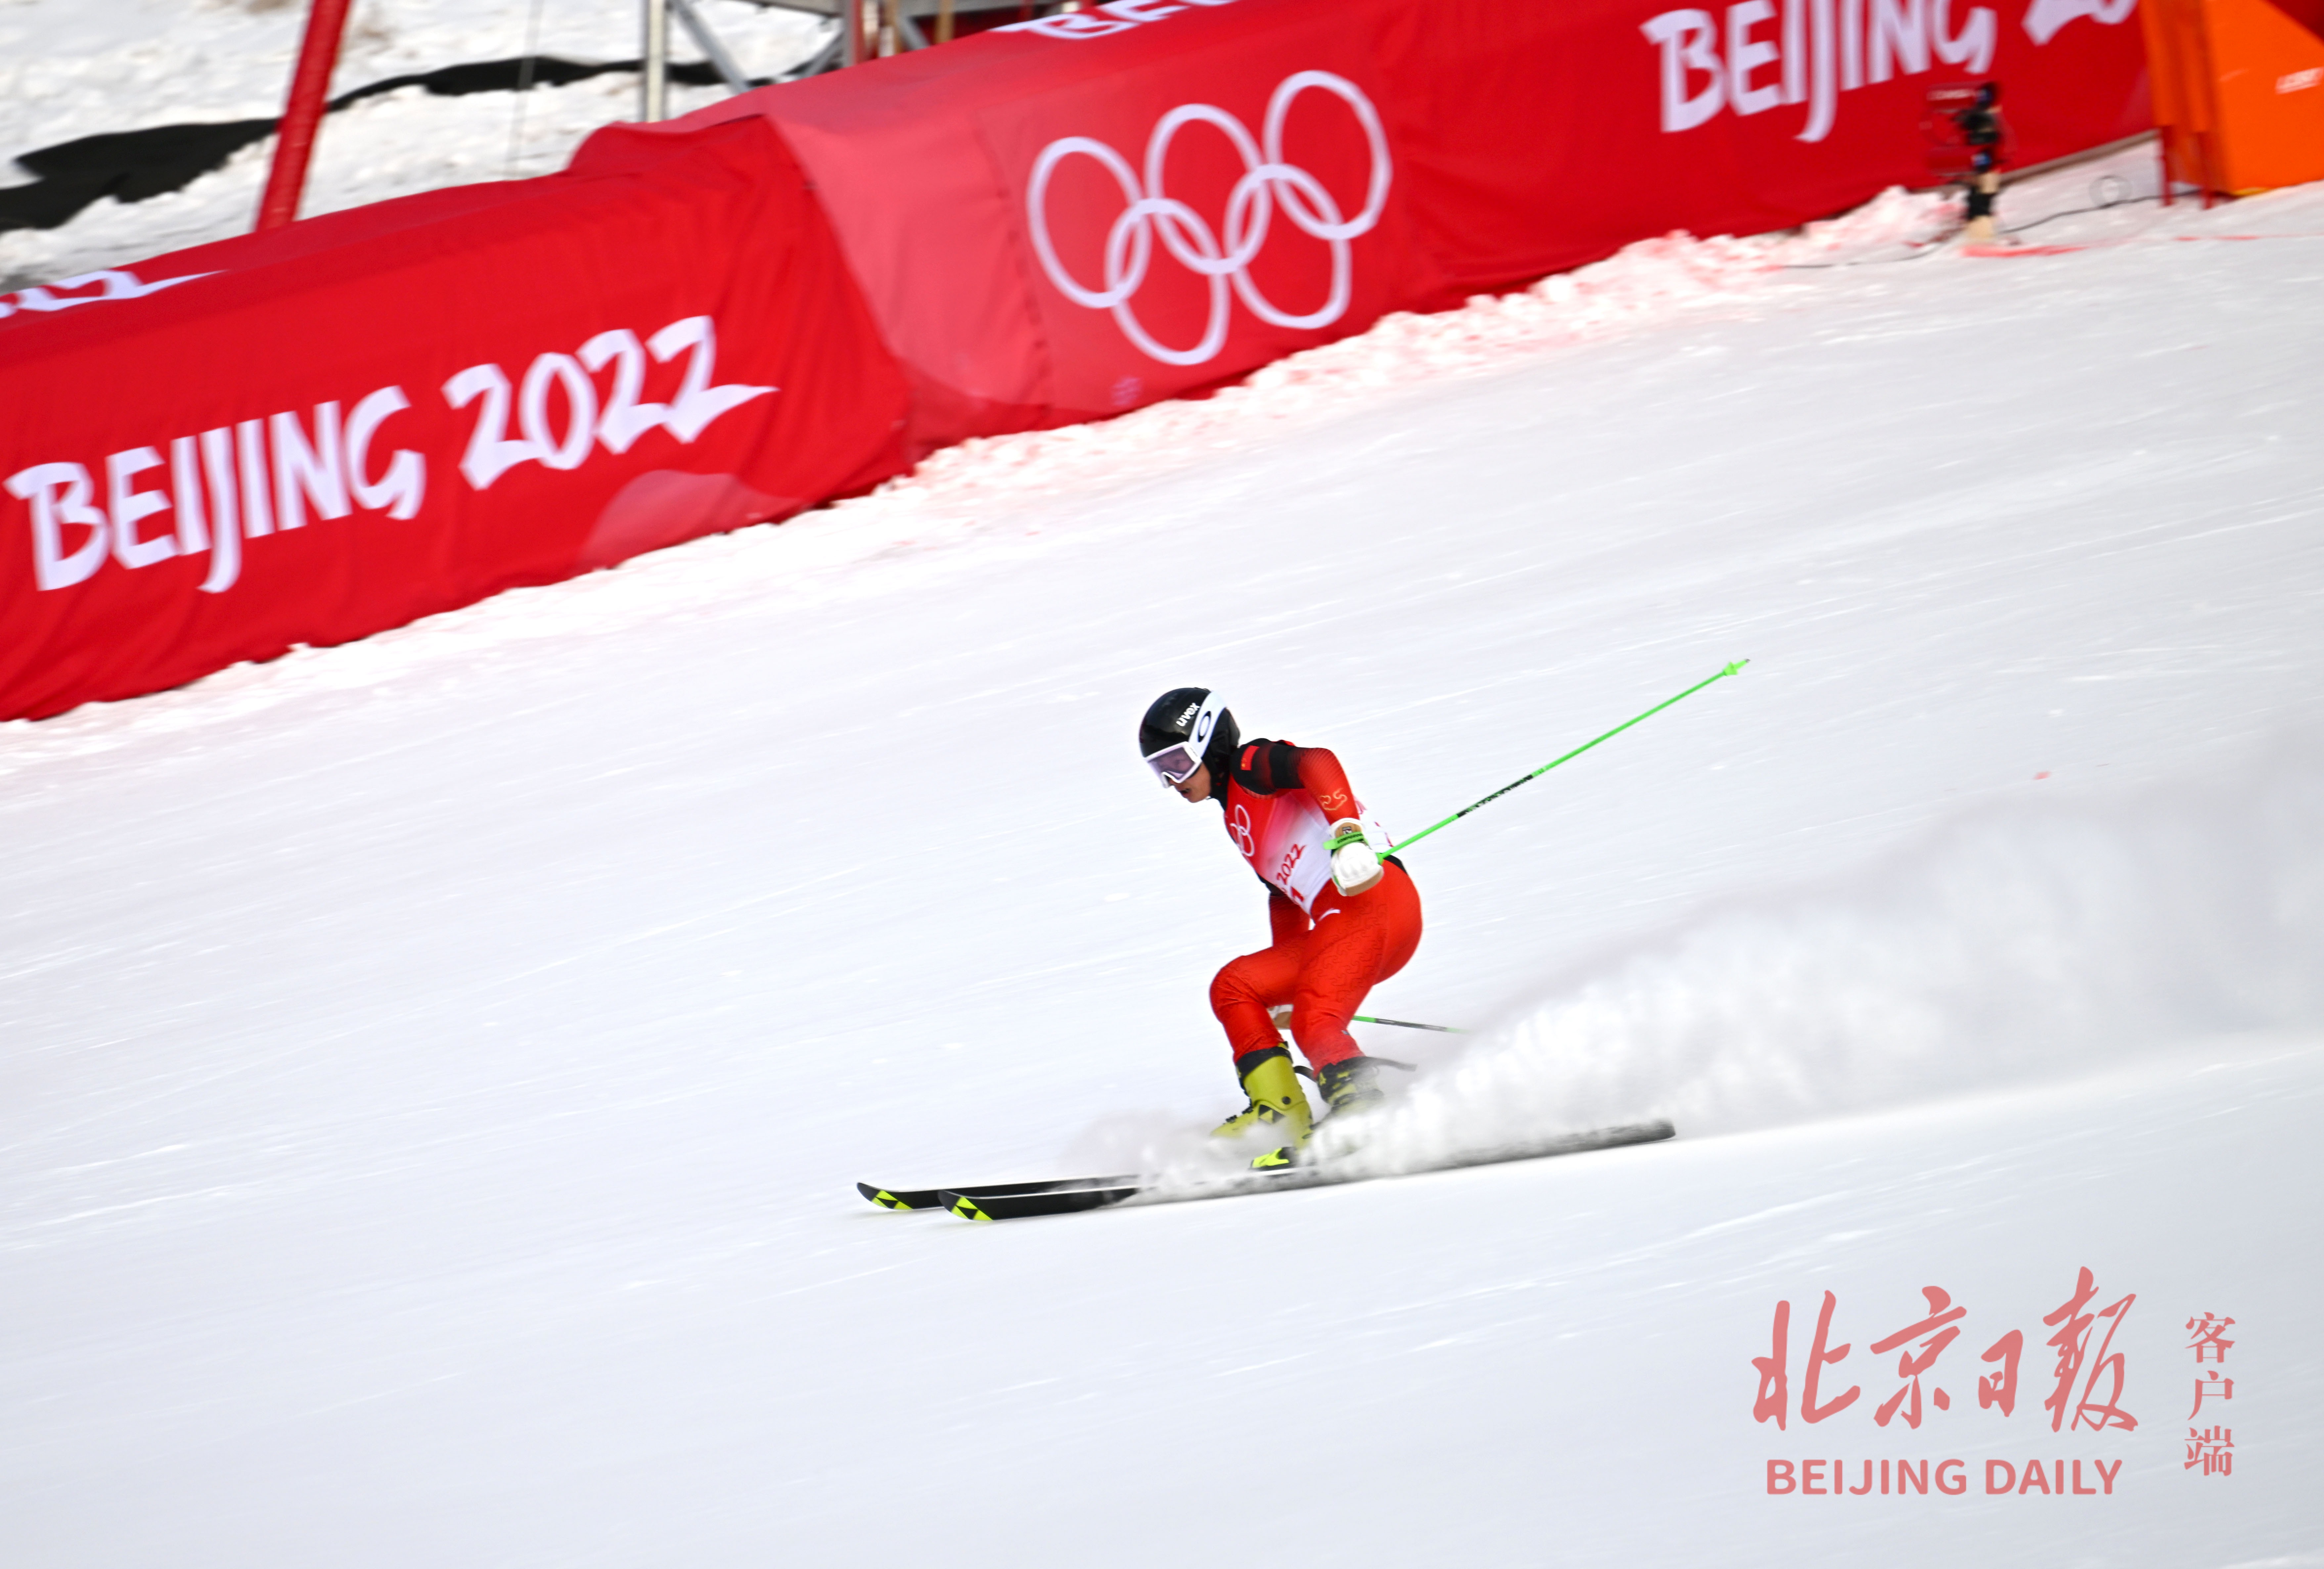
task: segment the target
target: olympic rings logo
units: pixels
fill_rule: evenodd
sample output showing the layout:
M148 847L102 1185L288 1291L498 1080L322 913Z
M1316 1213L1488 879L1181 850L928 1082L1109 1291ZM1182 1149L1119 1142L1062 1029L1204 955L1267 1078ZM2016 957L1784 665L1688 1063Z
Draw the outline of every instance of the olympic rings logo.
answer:
M1152 359L1174 365L1200 365L1221 353L1230 324L1229 284L1252 314L1275 326L1304 330L1327 326L1345 313L1351 291L1351 239L1374 228L1385 207L1393 168L1381 120L1370 101L1350 81L1331 73L1307 69L1280 82L1269 100L1261 139L1256 141L1239 118L1205 103L1180 106L1159 120L1146 148L1143 182L1125 157L1103 142L1083 136L1062 137L1045 147L1034 163L1027 199L1032 243L1048 279L1068 298L1087 309L1110 310L1129 340ZM1282 158L1282 135L1287 114L1300 94L1312 88L1332 94L1349 106L1367 138L1370 162L1365 205L1349 217L1316 176ZM1074 278L1057 256L1047 228L1046 208L1049 182L1059 164L1076 154L1092 158L1114 177L1127 205L1107 234L1103 287L1090 288ZM1214 126L1228 137L1246 167L1226 204L1223 236L1191 208L1165 191L1165 167L1172 141L1182 127L1196 122ZM1333 285L1322 307L1305 315L1284 310L1263 296L1246 269L1267 241L1277 205L1293 227L1331 246ZM1209 314L1203 337L1190 349L1176 349L1156 341L1136 317L1130 303L1148 276L1157 234L1172 258L1208 281Z

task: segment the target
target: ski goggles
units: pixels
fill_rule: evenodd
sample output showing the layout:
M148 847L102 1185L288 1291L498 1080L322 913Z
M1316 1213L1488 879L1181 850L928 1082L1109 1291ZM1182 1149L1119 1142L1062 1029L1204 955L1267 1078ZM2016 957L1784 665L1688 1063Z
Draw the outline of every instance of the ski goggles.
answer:
M1193 776L1203 765L1203 758L1224 704L1215 692L1205 696L1187 737L1146 756L1145 761L1166 786L1175 787Z

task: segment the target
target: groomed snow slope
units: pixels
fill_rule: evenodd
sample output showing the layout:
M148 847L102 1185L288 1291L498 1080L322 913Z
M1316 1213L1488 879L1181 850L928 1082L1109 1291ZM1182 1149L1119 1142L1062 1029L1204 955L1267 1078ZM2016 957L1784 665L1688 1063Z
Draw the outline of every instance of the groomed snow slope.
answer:
M1660 245L1503 304L1321 350L1216 401L951 454L881 495L152 698L0 729L0 1561L33 1564L2146 1564L2323 1563L2309 1478L2324 1454L2315 1119L2324 1076L2324 541L2315 370L2324 329L2324 190L2214 211L2120 209L2043 228L2110 242L2074 255L1763 272L1768 261L1879 257L1929 209L1906 198L1784 246ZM1174 1150L1233 1102L1204 983L1224 956L1264 940L1262 901L1209 815L1155 789L1130 752L1136 714L1167 685L1221 685L1250 730L1338 748L1370 806L1404 834L1743 655L1751 668L1414 849L1430 936L1376 1011L1481 1028L1471 1041L1372 1030L1373 1048L1424 1061L1381 1146L1426 1154L1497 1132L1665 1111L1685 1132L1671 1145L1307 1193L988 1227L872 1211L850 1186L1058 1174ZM2083 1267L2135 1305L2118 1338L2135 1433L2052 1435L2043 1327ZM1917 1318L1932 1283L1970 1311L1940 1371L1955 1398L1916 1432L1871 1420L1895 1380L1868 1343ZM2237 1318L2235 1474L2182 1470L2190 1316ZM1963 1497L1768 1497L1767 1459L1964 1459ZM1828 1289L1865 1399L1820 1426L1798 1418L1810 1319ZM2106 1496L1986 1495L1986 1458L2120 1462ZM1794 1305L1788 1430L1751 1418L1775 1301ZM1970 1401L1978 1351L2013 1325L2029 1341L2014 1417Z

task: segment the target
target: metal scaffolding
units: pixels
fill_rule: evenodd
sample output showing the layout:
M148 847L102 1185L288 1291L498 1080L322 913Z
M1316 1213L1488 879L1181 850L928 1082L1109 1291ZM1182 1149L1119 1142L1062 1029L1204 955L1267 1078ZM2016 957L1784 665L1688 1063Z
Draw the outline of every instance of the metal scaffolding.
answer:
M1001 12L1011 14L1006 20L1029 19L1078 7L1077 0L747 0L763 8L787 9L830 20L830 35L814 56L773 78L748 78L704 17L696 0L641 0L644 38L640 118L654 122L667 117L670 22L674 16L732 92L742 92L773 80L791 80L952 41L960 17Z

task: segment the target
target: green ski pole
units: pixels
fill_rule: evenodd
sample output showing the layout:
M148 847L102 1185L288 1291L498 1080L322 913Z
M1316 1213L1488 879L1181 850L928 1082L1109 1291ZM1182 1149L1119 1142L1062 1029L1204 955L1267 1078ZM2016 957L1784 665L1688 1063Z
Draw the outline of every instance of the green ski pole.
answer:
M1379 1017L1357 1015L1351 1018L1352 1021L1446 1033L1469 1033L1472 1031L1462 1028L1395 1020Z
M1544 773L1569 761L1721 678L1738 674L1749 660L1735 660L1711 677L1561 756L1391 847L1390 853L1395 854Z

